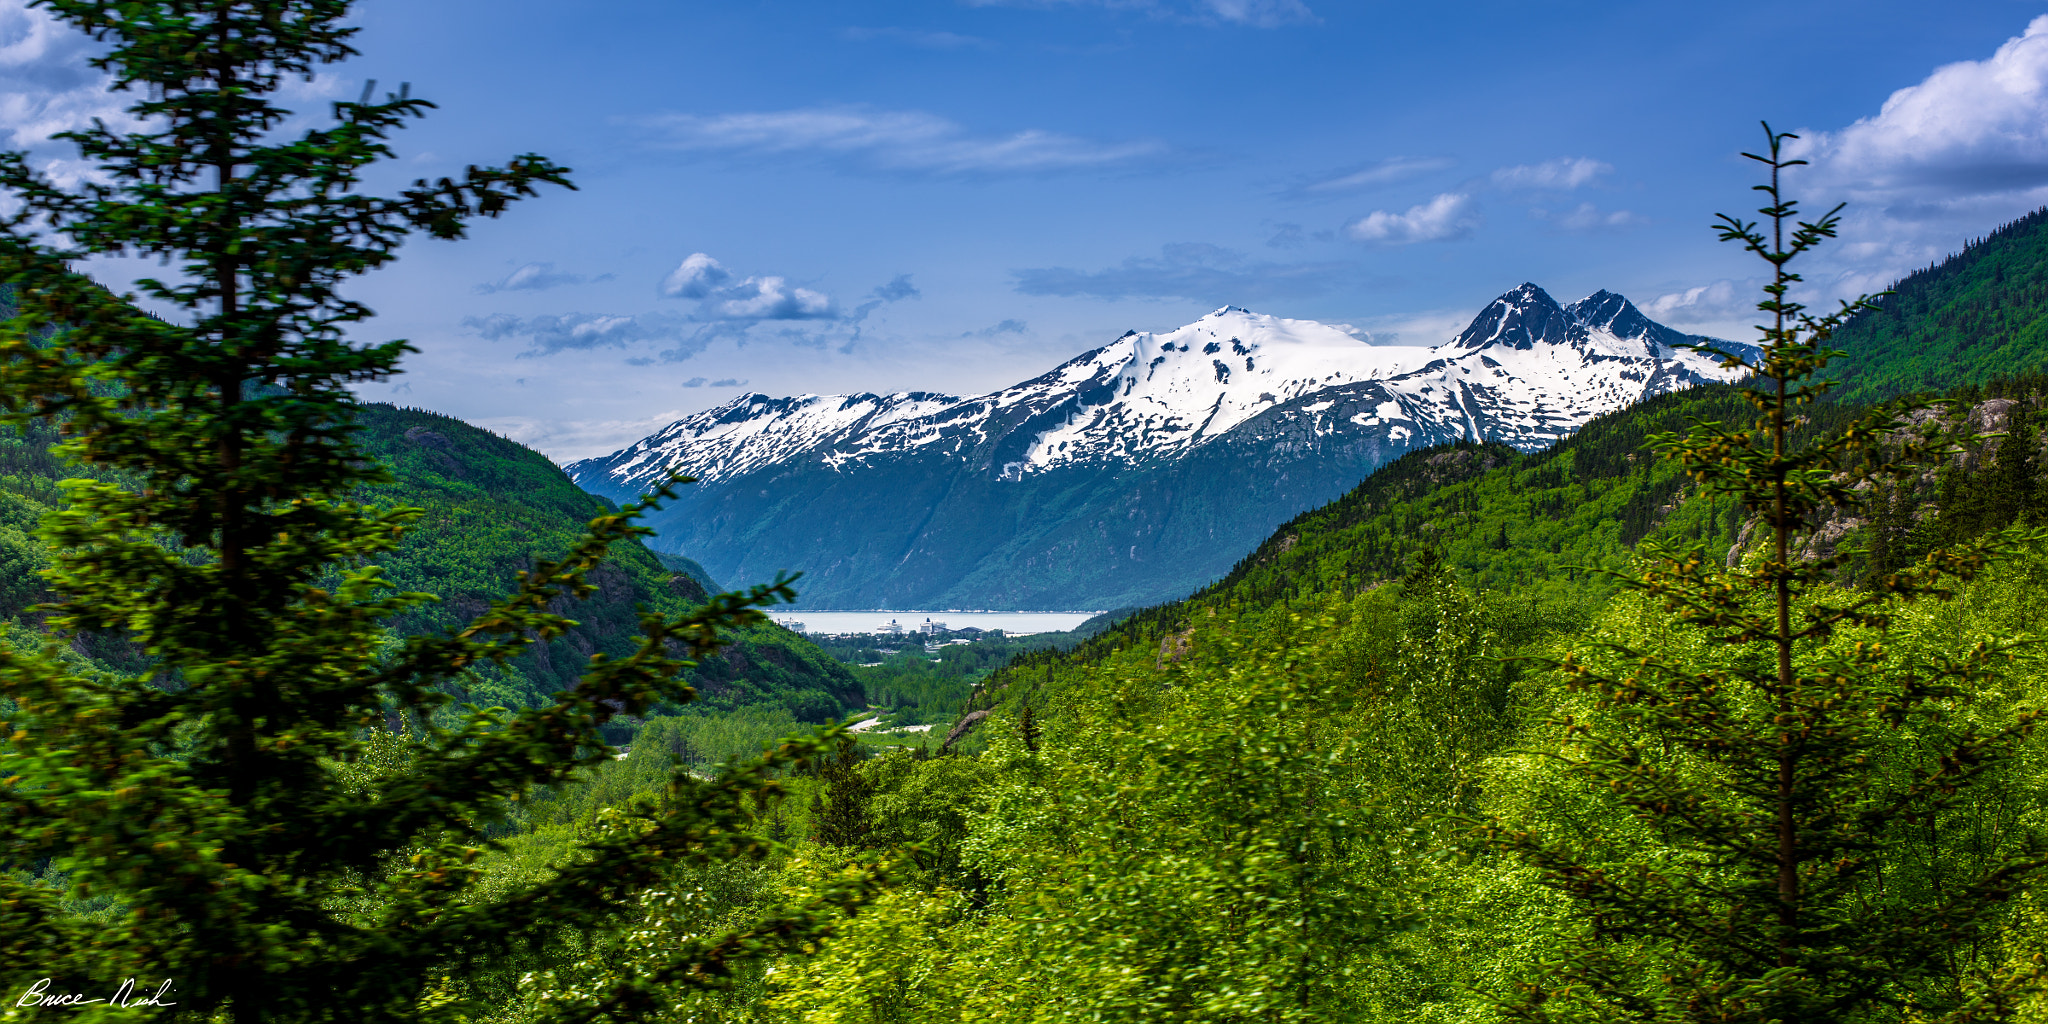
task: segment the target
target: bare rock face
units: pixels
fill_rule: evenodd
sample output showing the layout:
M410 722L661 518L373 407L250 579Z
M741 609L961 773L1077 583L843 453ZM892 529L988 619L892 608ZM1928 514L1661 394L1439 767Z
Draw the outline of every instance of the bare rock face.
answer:
M404 437L420 450L422 457L436 470L454 479L465 479L469 475L466 469L454 455L455 445L444 434L423 426L415 426L405 430Z
M2011 399L1995 398L1982 401L1971 409L1967 418L1968 429L1974 433L1982 434L2001 433L2008 428L2010 409L2019 403Z
M1170 634L1162 638L1158 657L1155 661L1155 670L1171 663L1177 663L1185 659L1191 651L1193 630L1189 629L1182 632Z
M985 709L971 712L961 718L948 733L942 744L941 750L948 749L956 742L965 736L978 724L989 717L991 712Z
M1907 428L1888 436L1892 443L1904 443L1912 438L1908 434L1932 424L1944 434L1989 435L1982 444L1966 447L1953 455L1965 472L1983 471L1996 456L2005 439L1999 436L2010 427L2012 409L2020 403L2013 399L1995 398L1978 402L1958 417L1945 417L1939 408L1919 408L1906 415ZM1822 509L1815 517L1812 530L1792 554L1800 560L1816 560L1832 557L1848 534L1868 524L1865 518L1845 514L1842 509ZM1741 526L1725 560L1728 567L1733 568L1748 554L1753 542L1762 543L1761 521L1753 517ZM1939 476L1935 468L1929 466L1918 478L1921 486L1931 486ZM1915 512L1915 520L1940 511L1931 502ZM2044 432L2036 457L2048 457L2048 432Z

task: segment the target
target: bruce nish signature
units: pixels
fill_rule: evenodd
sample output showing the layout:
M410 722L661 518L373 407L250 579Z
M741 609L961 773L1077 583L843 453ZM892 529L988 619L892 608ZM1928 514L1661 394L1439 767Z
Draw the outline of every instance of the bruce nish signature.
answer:
M87 993L50 992L53 979L43 978L28 987L12 1005L17 1008L28 1007L78 1007L101 1004L124 1008L156 1006L167 1007L178 1005L165 999L174 984L168 979L164 980L154 993L138 992L136 978L124 979L111 995L94 997Z

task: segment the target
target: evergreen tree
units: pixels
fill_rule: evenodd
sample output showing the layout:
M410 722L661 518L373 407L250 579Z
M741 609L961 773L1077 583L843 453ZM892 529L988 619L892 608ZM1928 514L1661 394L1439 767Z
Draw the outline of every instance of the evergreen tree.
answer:
M1528 1019L1732 1022L1973 1021L2005 1019L2036 974L1999 972L1993 954L2002 905L2043 862L2038 849L2011 845L1947 884L1916 886L1922 856L1940 863L1946 851L1913 848L1922 826L1968 813L1973 786L2008 762L2034 724L2030 714L1981 731L1964 712L1970 697L1993 678L2010 649L1987 645L1960 652L1892 652L1881 633L1900 599L1942 599L2024 537L2007 534L1936 552L1855 592L1831 588L1832 575L1860 552L1802 561L1797 552L1822 507L1867 512L1930 456L1934 430L1912 431L1901 407L1879 408L1838 434L1794 445L1802 410L1828 388L1814 376L1835 353L1825 347L1831 333L1868 300L1816 318L1792 298L1792 261L1835 233L1839 208L1809 223L1779 191L1786 137L1767 128L1768 155L1744 154L1770 167L1764 227L1723 214L1719 232L1770 263L1761 358L1723 354L1725 366L1750 371L1754 424L1703 422L1655 441L1707 494L1730 496L1760 522L1761 549L1737 568L1724 568L1699 549L1646 549L1645 569L1625 583L1716 643L1691 657L1623 646L1570 656L1557 663L1569 685L1587 698L1579 715L1562 720L1561 769L1636 823L1629 840L1540 833L1493 821L1481 833L1539 869L1545 884L1575 901L1586 927L1508 1007Z
M813 793L812 818L815 828L813 838L826 845L858 849L867 845L871 830L868 805L872 787L860 769L865 756L854 737L848 736L840 740L834 756L819 760L815 766L820 787Z
M629 511L601 518L563 559L536 563L511 592L458 631L392 640L379 625L424 598L382 585L373 559L394 547L415 512L366 508L351 497L388 478L355 443L349 385L391 377L406 343L354 344L343 333L371 313L337 291L343 280L387 264L410 233L449 239L547 184L567 185L565 169L532 154L380 198L358 192L363 168L390 155L385 138L430 105L405 93L333 106L334 123L282 138L279 84L350 56L345 0L38 0L58 17L110 44L99 60L143 127L69 133L103 181L67 191L35 172L21 154L0 155L0 181L22 206L0 226L0 276L15 287L20 311L0 336L0 402L16 423L59 422L72 438L66 451L99 477L69 483L70 507L47 523L56 634L115 633L147 650L154 667L137 676L84 670L59 639L36 651L0 651L0 694L8 739L0 811L0 988L108 995L127 977L192 1020L414 1020L430 980L496 967L565 933L601 928L673 865L754 850L741 800L773 791L772 769L807 756L823 741L794 745L707 783L675 771L663 800L579 847L546 880L480 893L476 860L511 802L613 756L600 731L612 718L692 696L677 672L721 643L721 629L762 619L755 607L792 596L786 581L718 597L683 617L641 616L645 634L629 657L595 660L573 689L518 715L452 706L467 669L502 663L567 629L566 601L595 591L587 575L609 545L644 534ZM568 1017L633 1015L675 983L716 979L738 955L815 936L827 903L852 901L867 883L850 877L810 906L676 953L671 965L568 1002ZM157 256L178 272L138 287L175 316L158 320L69 267L98 253ZM114 908L96 920L67 909L98 897Z

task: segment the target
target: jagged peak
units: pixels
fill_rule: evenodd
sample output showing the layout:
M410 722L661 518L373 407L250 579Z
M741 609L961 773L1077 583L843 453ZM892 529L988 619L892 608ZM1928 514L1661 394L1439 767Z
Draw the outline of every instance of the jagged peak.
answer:
M1468 350L1496 346L1527 349L1536 344L1562 341L1572 322L1562 307L1542 288L1529 281L1493 300L1452 343L1451 347Z
M1626 298L1618 294L1602 289L1566 307L1566 312L1579 322L1591 328L1605 328L1620 336L1631 337L1643 335L1654 324Z
M1544 289L1532 282L1525 282L1516 288L1503 294L1494 301L1522 305L1537 303L1553 306L1560 305Z

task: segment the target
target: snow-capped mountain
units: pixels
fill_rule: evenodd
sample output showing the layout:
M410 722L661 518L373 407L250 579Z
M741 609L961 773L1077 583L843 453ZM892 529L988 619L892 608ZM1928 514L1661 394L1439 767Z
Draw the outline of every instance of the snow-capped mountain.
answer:
M741 580L787 568L822 576L807 589L837 605L923 607L1023 605L995 558L1009 540L1046 527L1049 513L1087 527L1108 510L1092 498L1052 514L1041 491L1071 499L1078 480L1115 506L1138 480L1165 491L1166 507L1124 517L1173 519L1197 472L1236 474L1258 465L1249 500L1233 500L1246 521L1200 523L1203 543L1243 534L1247 546L1289 515L1340 494L1373 468L1411 449L1457 440L1487 441L1532 451L1547 446L1595 416L1671 390L1728 377L1715 358L1683 346L1718 343L1655 324L1621 296L1602 291L1565 307L1529 283L1496 298L1458 337L1436 346L1373 346L1341 327L1225 307L1169 333L1131 332L1031 380L967 399L927 393L776 398L751 394L679 421L620 452L566 467L580 486L623 501L673 469L700 480L658 523L656 546L686 551L723 579ZM887 487L905 502L929 501L913 515L867 516L839 542L818 540L795 516L843 520L853 506L868 508L870 485ZM934 542L963 531L983 538L946 557L947 567L899 588L885 584ZM1002 555L1078 585L1075 574L1043 564L1102 562L1096 543L1074 543L1071 556L1052 550ZM1142 552L1188 564L1165 536L1148 536L1145 544L1117 542L1118 563L1139 562ZM1068 608L1132 596L1087 585L1058 601L1044 586L1027 591ZM1190 562L1194 583L1229 566L1236 549L1210 551ZM981 518L955 524L948 509L973 493L959 513ZM991 525L1018 515L1031 521L1006 531Z
M1492 441L1526 449L1542 448L1594 416L1670 390L1722 377L1714 358L1678 346L1712 342L1650 322L1623 297L1602 291L1564 308L1531 283L1495 299L1458 338L1434 348L1368 345L1341 327L1225 307L1169 334L1129 332L1109 345L1081 355L1041 376L985 396L964 399L924 392L776 398L753 393L682 420L620 452L570 465L570 475L586 488L629 489L679 468L707 482L726 480L798 458L843 471L924 448L984 464L1010 479L1068 464L1173 458L1308 396L1322 397L1301 411L1322 412L1361 392L1380 398L1370 410L1324 424L1323 430L1382 429L1396 442L1423 435Z

